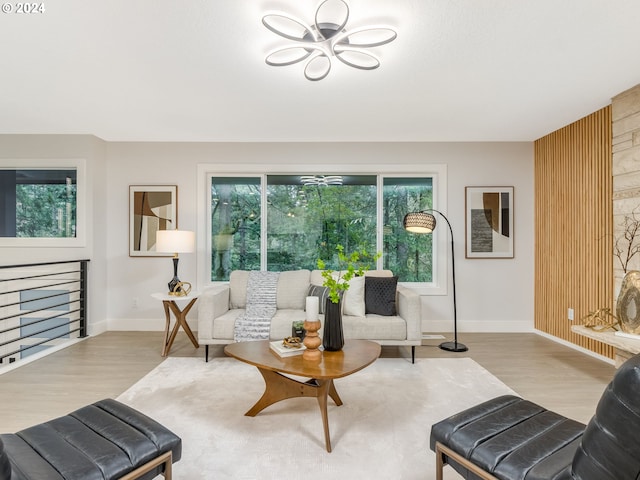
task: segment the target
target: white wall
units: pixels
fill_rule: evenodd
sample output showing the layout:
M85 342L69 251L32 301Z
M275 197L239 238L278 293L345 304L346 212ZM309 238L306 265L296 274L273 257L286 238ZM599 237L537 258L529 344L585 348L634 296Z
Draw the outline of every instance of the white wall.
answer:
M533 327L533 232L534 192L532 143L188 143L107 143L106 196L101 199L107 206L105 238L107 270L106 300L108 329L164 329L164 315L161 305L150 297L151 292L163 291L172 274L171 259L128 257L128 186L149 184L178 185L178 228L196 230L198 221L196 217L197 164L237 165L240 173L243 164L324 165L350 164L371 166L393 164L446 164L448 169L448 214L456 239L456 266L458 309L458 326L460 331L531 331ZM515 186L515 259L480 259L468 260L464 258L464 186ZM450 296L423 296L423 332L452 330L452 300ZM182 254L180 261L180 277L193 283L198 278L196 255Z
M0 265L11 265L56 261L89 259L88 276L89 287L88 296L88 333L92 334L103 330L106 323L106 298L105 293L107 276L105 259L106 247L106 240L104 232L107 228L105 220L107 212L106 193L106 143L96 137L88 135L0 135L0 158L16 160L18 165L23 161L38 159L84 159L86 163L87 196L86 201L87 222L86 243L84 247L64 247L46 248L24 247L0 247Z

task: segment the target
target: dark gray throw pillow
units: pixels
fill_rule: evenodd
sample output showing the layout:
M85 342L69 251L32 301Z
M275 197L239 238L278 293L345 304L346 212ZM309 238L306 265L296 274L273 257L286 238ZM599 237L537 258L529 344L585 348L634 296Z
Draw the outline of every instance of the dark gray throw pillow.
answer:
M316 285L311 284L308 290L307 296L315 296L319 297L319 313L324 314L326 300L329 291L328 287Z
M396 315L396 292L398 276L388 277L377 277L367 276L365 279L365 305L366 313L379 314L377 315L391 316Z

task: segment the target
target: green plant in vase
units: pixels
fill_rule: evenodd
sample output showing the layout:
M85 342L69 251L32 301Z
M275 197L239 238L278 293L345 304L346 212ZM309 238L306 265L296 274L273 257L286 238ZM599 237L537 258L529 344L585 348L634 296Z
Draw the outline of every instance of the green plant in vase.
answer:
M369 269L369 265L377 260L382 255L380 251L374 255L370 254L364 249L359 251L355 251L348 255L344 253L344 247L341 245L337 245L338 268L337 272L331 269L326 269L326 262L321 259L317 260L318 269L322 270L322 275L324 279L323 286L328 288L328 296L333 303L339 303L342 296L349 287L349 282L356 276L363 276L365 271Z
M344 345L344 338L342 326L342 297L345 291L349 289L349 282L356 276L362 276L372 262L378 259L381 254L371 255L365 250L353 252L349 255L345 254L343 246L337 245L338 268L337 272L326 268L326 262L320 259L317 262L318 268L322 270L322 275L324 279L323 286L328 287L328 294L325 306L325 320L323 328L323 346L325 351L340 351Z

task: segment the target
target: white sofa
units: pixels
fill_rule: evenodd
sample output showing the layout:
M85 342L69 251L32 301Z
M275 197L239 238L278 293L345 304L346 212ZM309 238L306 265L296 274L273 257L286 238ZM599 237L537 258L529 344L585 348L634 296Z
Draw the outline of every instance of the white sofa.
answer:
M395 303L396 315L381 315L365 312L364 297L364 279L353 279L343 301L343 329L345 340L354 339L363 339L375 341L383 345L412 346L412 363L415 359L415 346L421 344L421 318L420 297L416 292L402 285L397 285ZM234 321L243 313L246 306L248 271L232 271L228 284L213 286L205 289L199 297L198 316L198 339L200 344L205 346L205 358L208 362L209 345L234 343ZM276 297L277 310L271 321L270 340L279 340L291 335L293 321L305 319L305 305L310 285L323 285L322 271L297 270L280 272L278 278ZM365 276L387 277L392 276L392 272L387 270L373 270L365 272ZM324 315L320 315L321 323ZM319 332L322 338L322 328Z

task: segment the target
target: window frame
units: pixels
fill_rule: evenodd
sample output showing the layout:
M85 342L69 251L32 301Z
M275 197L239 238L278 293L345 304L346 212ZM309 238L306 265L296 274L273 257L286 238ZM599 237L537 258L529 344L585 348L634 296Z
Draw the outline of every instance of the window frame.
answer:
M86 164L85 159L0 159L0 169L29 170L37 170L76 169L76 236L65 238L35 237L0 237L0 247L67 247L77 248L86 246Z
M382 207L383 183L384 177L433 177L433 207L447 216L447 164L412 164L378 165L373 172L370 167L363 165L272 165L246 164L241 166L218 164L199 164L197 176L197 239L196 243L198 271L197 278L199 288L227 284L227 281L214 281L210 279L211 263L211 216L210 186L212 177L260 177L261 193L261 246L260 250L261 260L261 269L266 269L266 243L264 239L267 232L266 213L267 175L314 175L329 171L333 174L350 175L377 175L377 222L379 226L382 221ZM448 229L438 228L433 233L433 278L431 282L399 282L403 285L409 286L421 295L448 295L448 266L450 262L448 247ZM377 249L382 245L383 230L378 228L376 234ZM379 258L377 268L382 269L383 258Z

